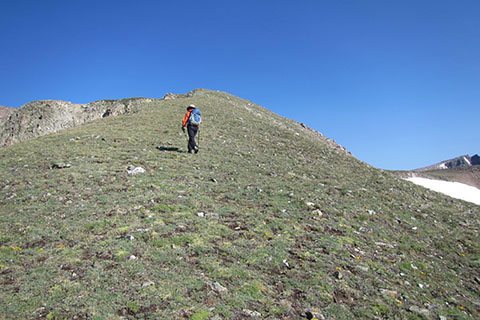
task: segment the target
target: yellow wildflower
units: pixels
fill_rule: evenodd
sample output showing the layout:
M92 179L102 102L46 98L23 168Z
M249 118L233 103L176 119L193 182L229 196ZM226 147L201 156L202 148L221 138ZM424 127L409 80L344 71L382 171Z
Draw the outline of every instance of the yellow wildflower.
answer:
M19 247L12 247L11 250L14 251L18 251L22 249Z

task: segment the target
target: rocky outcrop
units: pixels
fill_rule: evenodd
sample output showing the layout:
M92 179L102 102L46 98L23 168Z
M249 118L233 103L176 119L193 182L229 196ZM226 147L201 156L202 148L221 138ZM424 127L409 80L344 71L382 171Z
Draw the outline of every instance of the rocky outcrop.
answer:
M466 168L470 167L474 165L480 165L480 158L477 154L471 157L468 155L465 155L448 160L443 161L437 164L426 167L413 170L414 171L426 171L439 170L459 168Z
M472 156L471 159L471 164L474 165L480 165L480 156L476 154L477 155Z
M55 132L82 124L89 121L116 115L133 113L137 112L140 104L146 102L150 102L155 99L138 98L117 100L103 100L97 101L87 104L74 104L70 102L54 100L35 101L27 104L18 109L4 111L8 108L1 109L2 114L6 114L3 121L0 121L0 147L5 146Z
M7 120L11 113L13 113L15 110L15 108L8 107L2 106L0 106L0 125Z

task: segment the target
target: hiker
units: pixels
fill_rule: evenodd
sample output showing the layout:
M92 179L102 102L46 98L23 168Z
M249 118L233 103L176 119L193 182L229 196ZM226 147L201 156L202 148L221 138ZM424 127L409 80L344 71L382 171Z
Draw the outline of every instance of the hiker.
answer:
M188 138L189 136L188 147L188 153L198 153L199 149L195 141L195 137L199 129L201 122L201 114L200 110L195 107L196 106L192 104L187 107L187 111L183 118L182 125L182 129L184 133L187 126Z

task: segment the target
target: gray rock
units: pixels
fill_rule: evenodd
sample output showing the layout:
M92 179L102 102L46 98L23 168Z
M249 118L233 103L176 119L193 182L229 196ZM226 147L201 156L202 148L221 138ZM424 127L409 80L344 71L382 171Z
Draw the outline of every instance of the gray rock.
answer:
M430 311L427 309L421 309L420 307L413 305L414 306L410 306L408 310L415 313L426 316L426 317L430 316Z
M156 284L152 281L148 281L144 283L143 282L142 287L148 287L153 286Z
M390 290L386 289L379 289L379 290L382 294L390 296L394 298L396 298L398 294L397 291Z
M134 175L142 174L145 173L145 169L144 169L141 167L135 167L135 168L131 170L127 170L127 172L128 174L133 176Z
M262 316L260 312L254 311L248 309L244 309L242 310L244 314L250 317L260 317Z
M215 282L213 286L213 288L216 292L221 294L224 293L228 292L228 289L227 288L222 286L220 283L216 282Z
M0 147L9 145L80 125L87 122L109 116L114 116L122 114L128 114L137 112L141 103L154 101L153 99L135 98L134 99L114 100L104 100L92 102L88 104L75 104L66 101L52 100L36 101L28 103L20 108L12 110L2 108L1 112L2 114L0 121Z
M70 168L71 166L71 164L65 163L55 163L50 167L53 169L59 169Z
M369 267L367 266L357 266L356 268L364 272L368 272L369 271Z
M335 271L333 275L336 279L340 280L343 279L343 274L339 271L337 271L339 270Z

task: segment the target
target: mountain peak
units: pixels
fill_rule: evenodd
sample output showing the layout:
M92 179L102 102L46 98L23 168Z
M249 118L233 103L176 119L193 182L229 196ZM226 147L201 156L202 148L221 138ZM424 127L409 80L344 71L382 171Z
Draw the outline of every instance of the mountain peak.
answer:
M470 167L474 165L480 165L480 157L476 154L471 157L467 154L468 155L463 155L458 157L440 162L436 164L421 168L413 170L420 172L422 171L441 170L457 168L466 168Z

